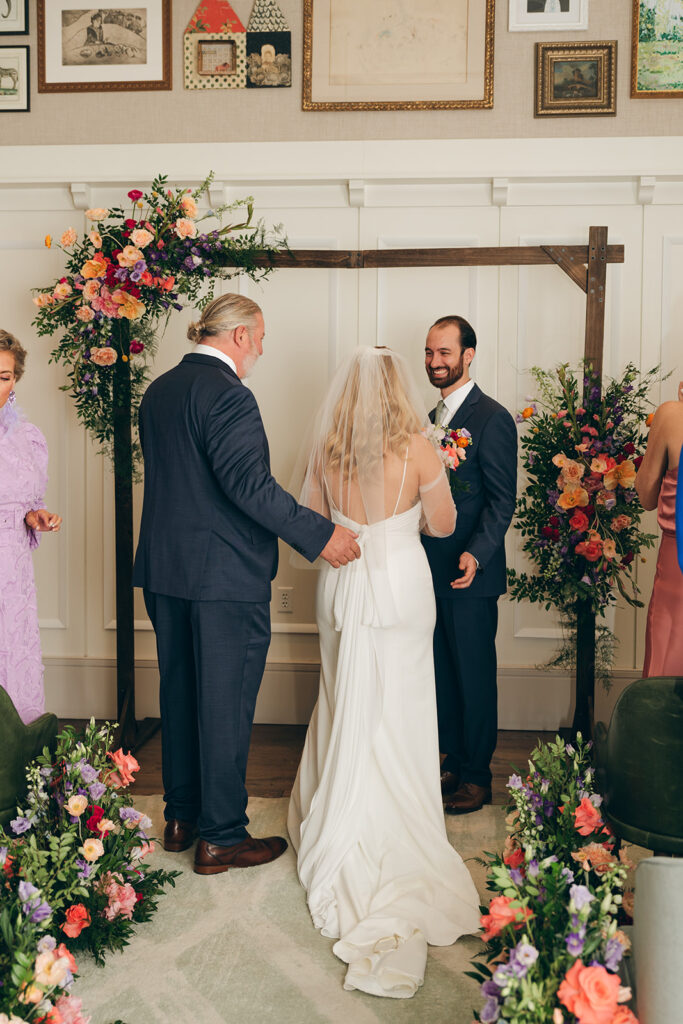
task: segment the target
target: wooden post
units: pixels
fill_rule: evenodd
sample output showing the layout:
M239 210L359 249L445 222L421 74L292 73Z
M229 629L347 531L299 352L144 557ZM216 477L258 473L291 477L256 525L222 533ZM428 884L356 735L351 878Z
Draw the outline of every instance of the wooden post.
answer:
M598 377L597 386L601 387L603 356L607 254L607 227L591 227L589 232L584 359L587 365ZM596 616L588 601L578 601L576 608L576 676L575 709L571 732L574 738L579 731L586 740L592 736L595 677ZM584 389L584 400L591 387L596 385L589 379Z

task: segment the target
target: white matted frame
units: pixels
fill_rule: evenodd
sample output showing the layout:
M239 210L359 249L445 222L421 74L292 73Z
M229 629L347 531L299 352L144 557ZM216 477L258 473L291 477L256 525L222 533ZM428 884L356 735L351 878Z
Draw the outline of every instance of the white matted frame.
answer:
M304 0L304 33L303 110L365 110L487 108L493 107L493 56L495 0L420 0L420 4L398 4L393 0Z
M531 31L535 32L560 31L579 31L588 29L588 0L538 0L509 0L509 31Z
M37 0L38 28L38 92L153 90L170 90L172 86L171 75L171 0L117 0L96 5L83 4L82 0Z
M0 113L11 112L27 112L30 108L29 68L29 46L0 46Z
M4 7L0 12L0 35L20 35L28 33L28 0L3 0Z

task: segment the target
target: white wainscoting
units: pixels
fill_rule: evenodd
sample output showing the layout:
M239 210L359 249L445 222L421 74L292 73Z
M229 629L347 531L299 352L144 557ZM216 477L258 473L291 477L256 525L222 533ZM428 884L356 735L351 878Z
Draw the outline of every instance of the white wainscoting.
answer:
M679 325L683 317L683 139L667 138L312 143L71 147L5 147L0 172L0 282L3 326L17 334L30 350L28 369L19 391L20 405L46 435L50 446L49 506L65 515L62 534L44 539L35 557L49 708L64 716L115 715L115 641L112 477L83 432L68 397L58 389L64 373L48 361L51 342L33 333L30 289L54 281L63 266L61 252L43 248L43 236L85 226L84 208L118 204L129 187L146 185L159 170L179 184L195 185L210 168L217 174L211 204L253 193L258 214L271 223L284 223L292 248L372 248L457 245L482 246L586 242L590 225L608 225L610 242L625 244L626 263L608 267L605 348L605 371L617 374L629 360L647 369L660 362L673 375L652 400L674 397L683 366ZM270 441L275 475L286 485L308 422L337 362L357 344L388 344L410 359L427 400L435 398L422 369L425 330L437 316L458 311L473 322L480 342L473 369L480 385L514 412L533 391L529 367L579 359L583 350L585 297L556 266L370 270L282 270L260 285L245 281L234 285L263 304L267 330L264 354L250 383L259 399ZM499 625L500 723L503 728L554 728L572 717L569 677L541 670L557 644L557 622L551 613L503 599ZM273 641L257 710L257 721L303 722L308 720L317 687L318 656L313 607L316 574L294 568L284 547L275 587L293 587L293 613L273 612ZM643 656L644 612L619 606L613 627L620 641L613 693L597 697L598 714L607 716L616 693L639 674ZM158 707L154 636L137 595L138 714L155 714ZM176 315L161 345L154 373L164 372L186 352L185 331L191 312ZM637 568L644 596L650 595L655 559L653 554ZM509 564L523 565L515 532L508 535Z

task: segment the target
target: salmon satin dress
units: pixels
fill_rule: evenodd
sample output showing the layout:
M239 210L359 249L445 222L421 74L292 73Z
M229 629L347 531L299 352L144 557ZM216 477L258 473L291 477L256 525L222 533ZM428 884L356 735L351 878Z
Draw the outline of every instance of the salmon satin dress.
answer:
M662 531L654 584L647 617L645 658L642 677L665 676L683 676L683 574L678 564L676 538L676 499L678 468L667 471L663 478L658 501L658 523Z

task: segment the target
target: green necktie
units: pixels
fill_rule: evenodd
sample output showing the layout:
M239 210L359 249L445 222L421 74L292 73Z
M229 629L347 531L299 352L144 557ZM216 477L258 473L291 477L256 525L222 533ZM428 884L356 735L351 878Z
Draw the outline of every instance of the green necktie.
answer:
M445 426L448 419L448 409L447 405L443 399L439 399L436 407L435 416L435 424L438 426Z

